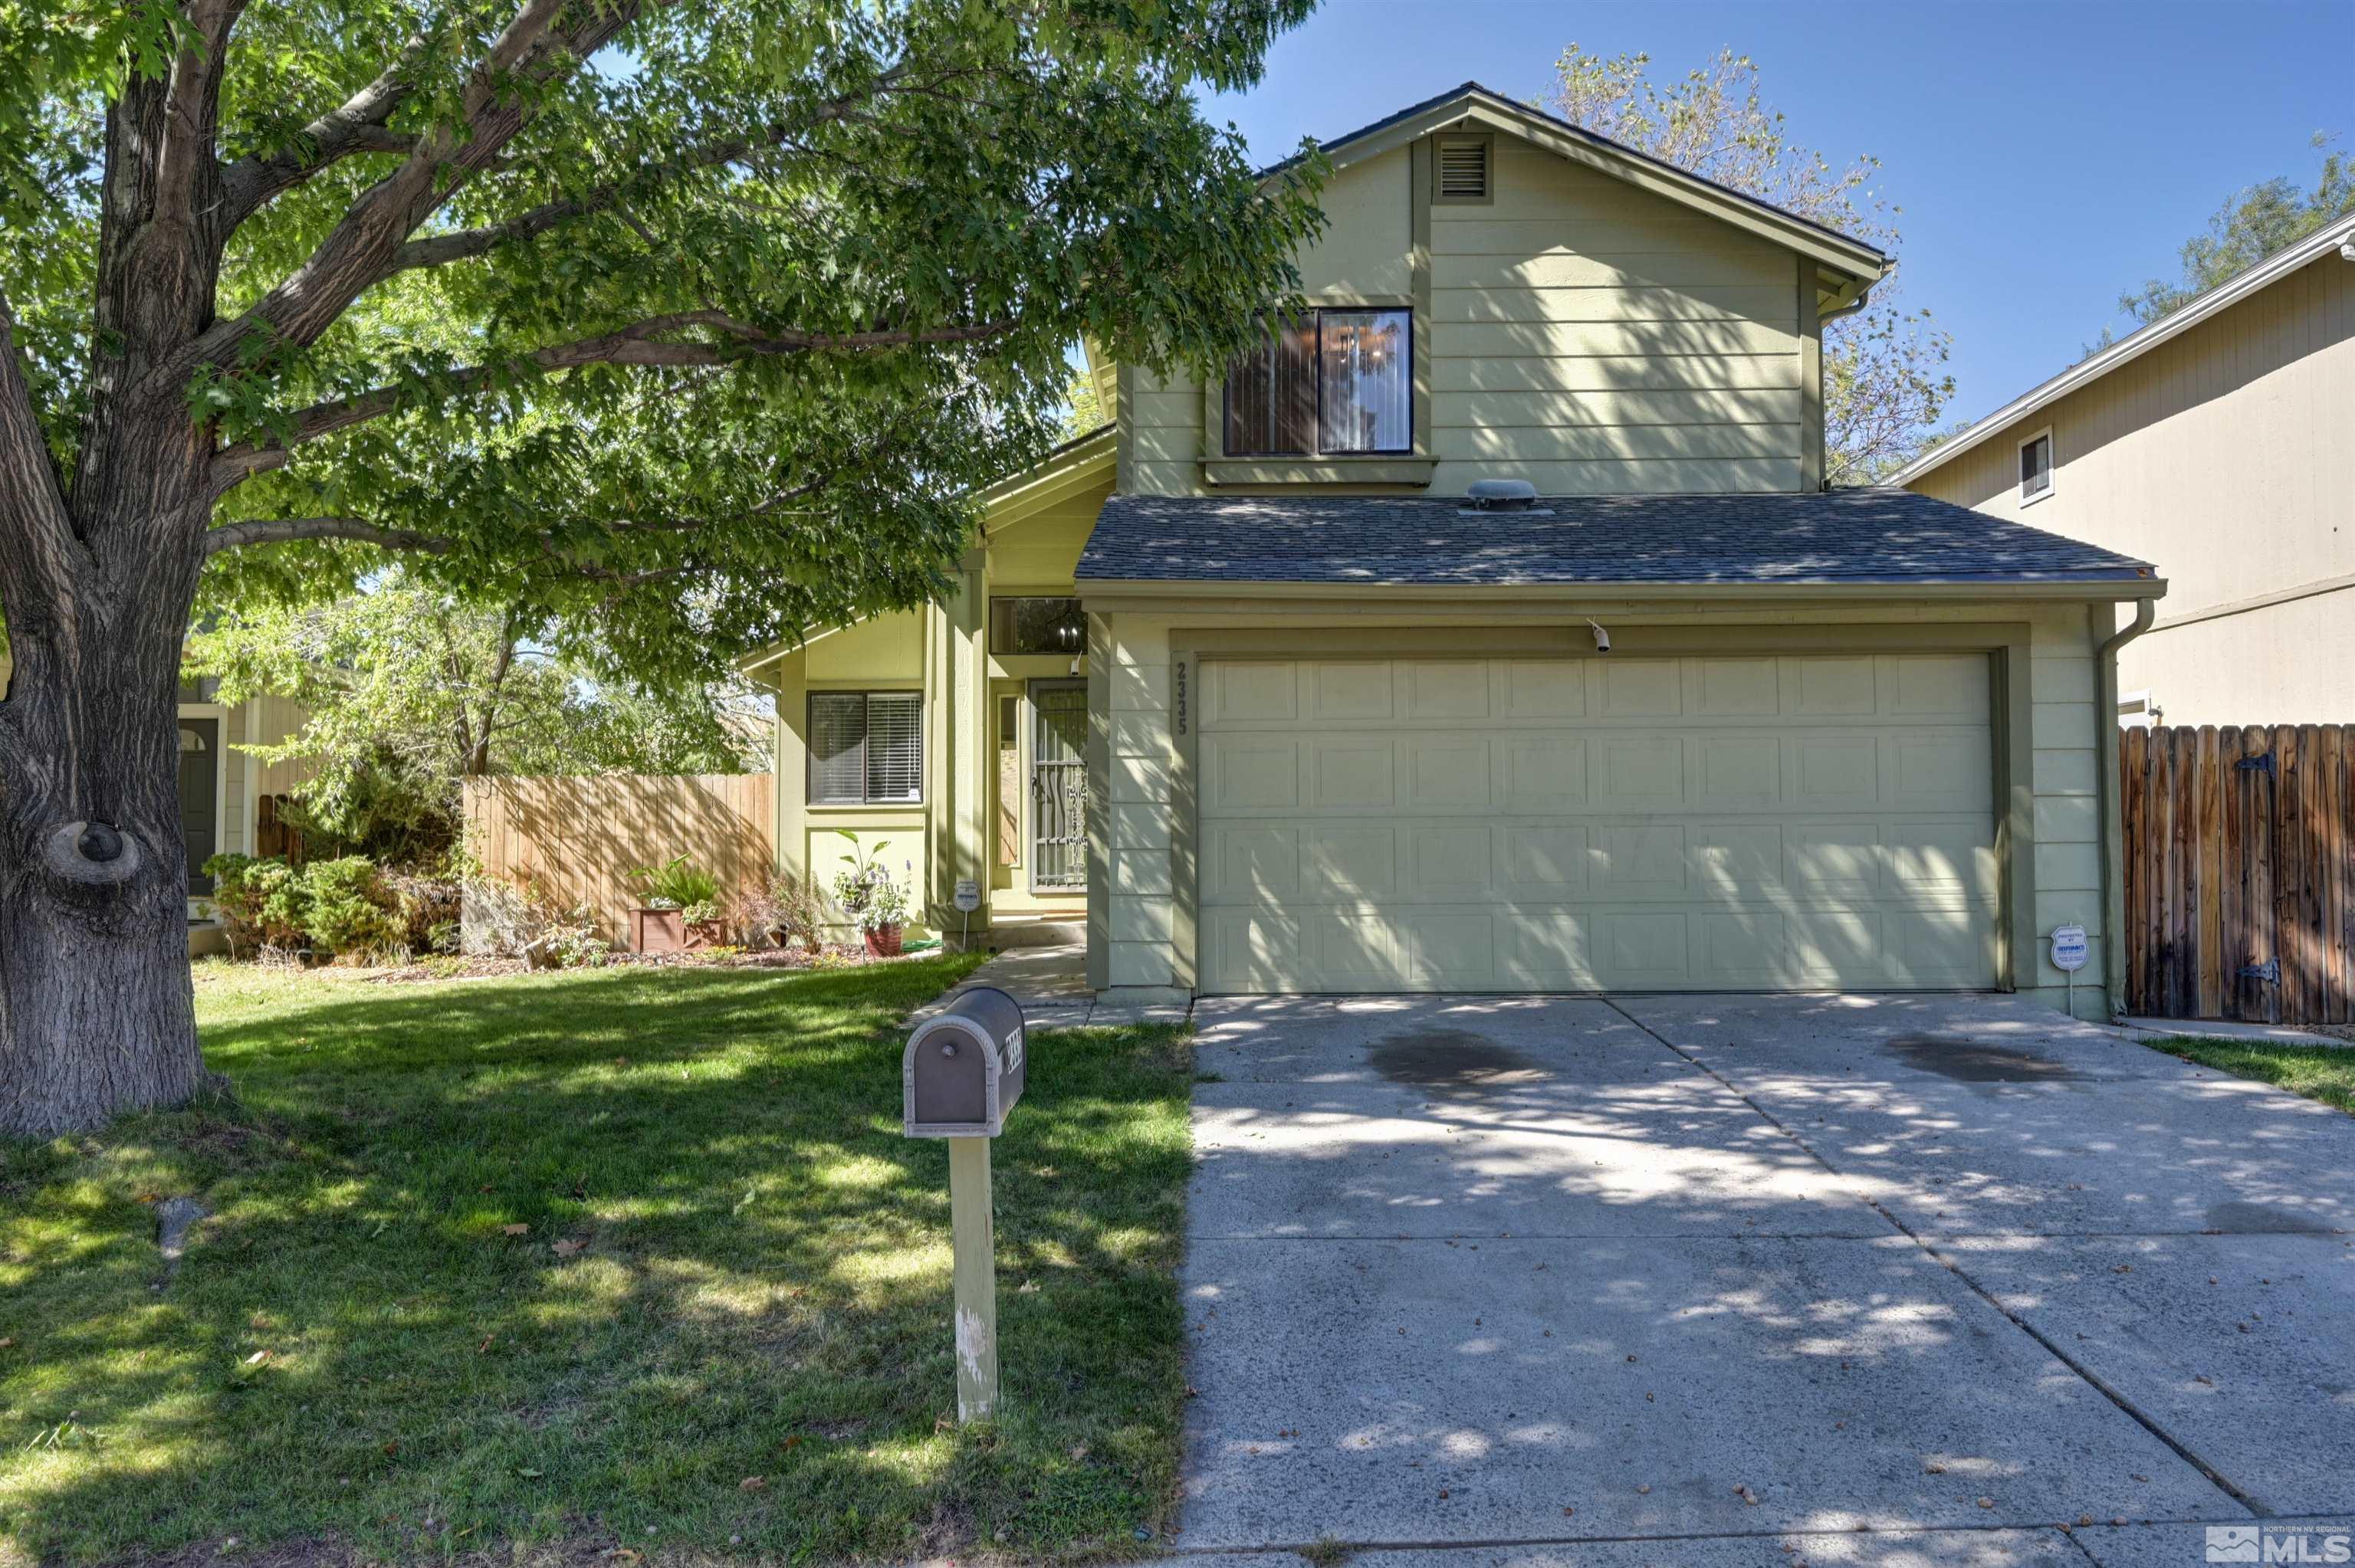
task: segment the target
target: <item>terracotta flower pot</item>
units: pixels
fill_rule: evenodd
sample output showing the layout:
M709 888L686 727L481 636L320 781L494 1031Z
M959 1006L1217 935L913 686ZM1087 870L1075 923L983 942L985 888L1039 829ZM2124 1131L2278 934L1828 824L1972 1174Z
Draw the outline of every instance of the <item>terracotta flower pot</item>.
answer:
M877 958L897 956L902 952L903 928L901 925L894 924L865 929L863 934L866 949L869 956Z

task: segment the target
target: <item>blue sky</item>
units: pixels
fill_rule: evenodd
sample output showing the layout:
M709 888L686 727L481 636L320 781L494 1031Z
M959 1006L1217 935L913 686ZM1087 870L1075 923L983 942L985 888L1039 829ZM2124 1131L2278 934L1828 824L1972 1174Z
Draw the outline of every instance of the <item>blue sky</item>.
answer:
M1680 75L1727 46L1757 59L1767 103L1785 111L1794 139L1838 161L1863 153L1881 158L1886 192L1900 207L1904 302L1929 310L1955 337L1955 416L1977 417L2062 367L2116 314L2117 293L2147 277L2175 275L2177 249L2232 190L2280 174L2310 187L2321 156L2307 145L2315 131L2342 132L2339 147L2355 149L2355 0L2317 4L1880 4L1554 3L1550 0L1328 0L1317 16L1278 42L1261 86L1206 106L1214 121L1233 121L1264 159L1288 153L1303 135L1334 136L1469 79L1517 99L1542 96L1563 46L1650 54L1654 74Z

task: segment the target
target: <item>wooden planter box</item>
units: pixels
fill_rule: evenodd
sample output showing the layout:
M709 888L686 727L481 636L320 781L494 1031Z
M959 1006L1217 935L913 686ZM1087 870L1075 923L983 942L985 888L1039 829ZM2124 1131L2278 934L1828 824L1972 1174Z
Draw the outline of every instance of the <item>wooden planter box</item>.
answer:
M630 910L630 938L632 950L645 955L662 955L687 950L688 936L681 910L675 908L661 909L642 907Z

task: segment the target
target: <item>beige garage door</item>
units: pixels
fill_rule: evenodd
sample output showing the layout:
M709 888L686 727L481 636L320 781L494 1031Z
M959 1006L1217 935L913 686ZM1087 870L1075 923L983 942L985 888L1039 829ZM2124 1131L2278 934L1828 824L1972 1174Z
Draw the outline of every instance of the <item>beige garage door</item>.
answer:
M1995 981L1997 885L1987 659L1976 654L1848 657L1202 662L1199 685L1199 988L1206 992L1982 987Z

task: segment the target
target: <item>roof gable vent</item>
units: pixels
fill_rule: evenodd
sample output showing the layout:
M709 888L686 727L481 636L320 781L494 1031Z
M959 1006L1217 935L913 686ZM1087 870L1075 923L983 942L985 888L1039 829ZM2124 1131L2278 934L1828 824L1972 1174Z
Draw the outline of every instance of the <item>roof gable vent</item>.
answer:
M1441 137L1436 140L1437 195L1445 200L1484 200L1489 197L1489 167L1490 140L1485 136L1469 137Z

